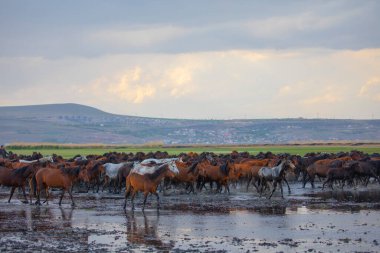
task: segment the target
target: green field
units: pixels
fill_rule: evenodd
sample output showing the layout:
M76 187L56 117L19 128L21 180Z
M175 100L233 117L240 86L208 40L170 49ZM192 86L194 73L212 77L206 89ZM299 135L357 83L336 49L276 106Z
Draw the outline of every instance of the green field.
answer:
M191 152L195 152L200 153L206 151L220 154L223 153L229 153L234 150L241 152L246 151L252 154L256 154L260 152L286 153L303 155L310 152L318 152L337 153L342 151L345 152L355 150L362 151L369 154L376 153L380 153L380 144L372 145L359 145L355 146L351 145L275 145L253 146L200 146L178 147L90 147L92 148L84 147L60 147L56 148L48 147L8 147L7 150L17 154L31 155L34 152L39 152L44 155L48 155L55 154L63 156L65 158L70 158L78 154L83 155L95 154L100 155L112 151L129 153L143 152L167 151L170 154L178 154L182 152L186 153Z

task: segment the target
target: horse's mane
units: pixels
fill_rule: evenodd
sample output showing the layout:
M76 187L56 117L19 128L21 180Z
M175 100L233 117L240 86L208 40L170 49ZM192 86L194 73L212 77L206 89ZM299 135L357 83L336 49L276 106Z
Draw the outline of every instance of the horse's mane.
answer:
M78 175L80 171L80 167L76 167L74 168L60 168L61 172L65 175L72 176L76 176Z
M279 160L278 160L275 166L275 167L278 166L283 162L285 161L281 159Z
M189 168L187 173L193 173L195 170L199 162L197 161L193 163Z
M228 162L227 160L226 163L222 165L220 165L220 170L223 174L228 175L229 171Z
M14 169L14 173L13 171L14 175L21 175L28 169L29 165L26 165L26 166L19 168L15 170Z
M102 163L100 162L96 162L92 167L90 170L92 172L94 172L98 169L101 164L102 166Z
M155 172L146 174L144 175L147 176L150 180L154 180L160 176L167 168L168 164L164 164L157 168Z

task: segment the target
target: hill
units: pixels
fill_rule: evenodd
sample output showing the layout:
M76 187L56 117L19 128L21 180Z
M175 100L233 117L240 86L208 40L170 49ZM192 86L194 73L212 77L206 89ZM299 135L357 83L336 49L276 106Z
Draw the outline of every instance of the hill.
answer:
M322 141L331 142L343 140L352 141L380 141L380 120L357 120L317 119L263 119L241 120L194 120L172 119L149 118L119 115L104 112L92 107L76 104L51 104L47 105L15 106L0 107L0 143L27 142L77 143L140 144L159 141L168 144L251 144L309 142Z

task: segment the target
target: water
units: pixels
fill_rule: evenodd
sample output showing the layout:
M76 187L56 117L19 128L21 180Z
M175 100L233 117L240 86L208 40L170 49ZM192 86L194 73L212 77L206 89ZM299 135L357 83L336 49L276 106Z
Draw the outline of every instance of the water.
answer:
M271 201L254 196L250 193L235 193L230 195L170 196L163 197L165 209L158 211L154 208L154 197L150 199L152 203L144 213L138 207L134 212L129 209L125 212L121 209L122 199L108 195L76 195L78 207L72 210L69 200L65 199L62 209L56 204L58 200L55 196L50 205L41 207L22 204L17 199L10 204L6 203L6 194L0 196L0 251L22 252L43 250L50 251L84 251L98 252L110 251L147 252L158 251L167 252L209 251L244 252L248 251L283 252L307 251L314 252L353 252L357 251L380 252L378 237L380 229L379 191L366 189L350 193L342 191L335 192L295 188L293 195L288 196L284 202L280 199ZM212 204L220 207L231 206L222 212L193 210L195 199L214 200ZM170 209L172 202L180 202L181 209Z

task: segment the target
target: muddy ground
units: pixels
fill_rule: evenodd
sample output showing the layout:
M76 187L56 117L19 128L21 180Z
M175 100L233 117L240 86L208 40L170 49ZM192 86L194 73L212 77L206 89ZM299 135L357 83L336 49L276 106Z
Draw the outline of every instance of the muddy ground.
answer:
M123 196L107 193L75 193L76 207L72 208L68 196L64 198L62 207L57 206L59 191L52 191L52 201L47 205L38 206L21 203L22 195L17 193L10 204L7 203L8 188L0 188L0 252L23 252L44 251L53 252L67 251L86 252L153 252L160 251L167 252L332 252L380 252L380 187L377 183L365 188L341 190L302 189L301 184L291 184L292 192L289 196L285 190L285 200L276 192L271 201L260 197L252 189L248 192L240 189L232 189L231 194L216 194L209 192L188 195L179 190L170 190L165 196L161 194L161 209L157 212L155 196L150 197L145 212L141 210L142 196L136 197L136 210L132 211L129 204L125 213L122 208Z

